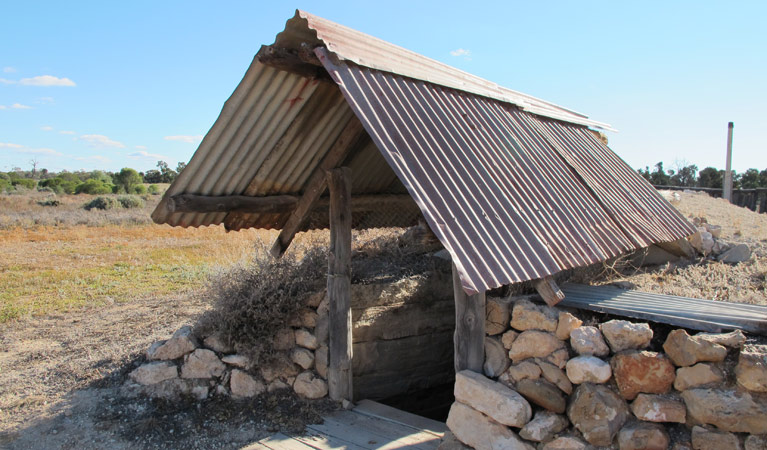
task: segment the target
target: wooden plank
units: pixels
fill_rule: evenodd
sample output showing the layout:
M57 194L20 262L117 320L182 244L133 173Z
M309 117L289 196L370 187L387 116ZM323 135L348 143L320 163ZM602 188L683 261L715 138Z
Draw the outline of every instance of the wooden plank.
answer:
M352 221L350 200L351 196L351 177L349 168L338 168L327 172L327 182L330 194L330 245L328 259L328 274L327 289L329 301L329 358L328 377L329 397L334 400L353 400L352 369L352 356L353 350L352 341L351 286L351 228Z
M236 195L226 196L207 196L187 194L171 196L167 201L166 206L169 212L196 212L200 213L223 212L262 213L273 213L292 212L296 207L298 197L287 195L279 195L262 197L240 196Z
M282 433L278 433L276 434L261 440L256 443L246 446L241 450L258 450L262 449L279 450L312 450L315 448L300 442Z
M307 428L302 434L292 436L295 440L312 448L318 450L336 450L340 449L351 450L364 450L370 448L357 445L352 442L347 441L334 436L330 436Z
M441 438L448 429L445 423L440 422L403 411L371 400L366 399L360 401L353 410L356 414L357 413L379 418L403 425L432 434Z
M363 126L357 118L353 117L346 126L306 183L304 192L295 209L283 227L279 235L272 246L271 253L274 257L280 257L291 243L295 235L300 229L309 214L327 186L326 172L342 163L349 153L360 146L366 136Z
M485 292L469 296L462 288L456 267L454 263L452 267L453 279L453 286L455 303L456 325L454 337L454 363L455 371L471 370L482 374L484 359L485 319Z
M266 45L262 45L256 56L260 63L302 76L308 78L332 82L332 78L321 65L316 57L312 60L308 58L306 52L293 53L287 49Z
M411 428L402 426L395 423L347 411L327 416L322 424L311 424L306 427L327 436L331 436L357 445L361 447L372 449L390 450L406 448L416 450L432 450L438 447L441 438L429 433L419 433Z
M560 290L552 276L547 276L536 281L534 285L537 292L541 296L548 306L553 306L559 303L565 298L565 294Z

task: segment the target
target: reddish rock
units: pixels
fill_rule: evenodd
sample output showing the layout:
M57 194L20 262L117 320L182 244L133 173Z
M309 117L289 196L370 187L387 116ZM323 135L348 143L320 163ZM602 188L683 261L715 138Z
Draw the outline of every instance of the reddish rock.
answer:
M668 392L673 384L675 376L675 370L673 364L665 355L647 351L625 351L615 355L611 362L613 376L623 397L630 400L634 399L640 392L658 394Z
M567 415L571 422L590 444L600 446L609 446L630 415L625 400L604 385L585 383L576 388L567 409Z
M676 366L690 366L698 362L704 361L713 362L719 362L724 360L727 354L726 347L710 341L707 337L689 336L685 330L677 329L669 333L665 342L663 348L666 353Z

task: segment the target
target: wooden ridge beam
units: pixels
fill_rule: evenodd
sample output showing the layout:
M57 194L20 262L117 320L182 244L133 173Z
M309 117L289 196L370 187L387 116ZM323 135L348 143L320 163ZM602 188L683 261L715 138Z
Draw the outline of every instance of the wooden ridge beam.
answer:
M332 82L332 79L311 50L302 47L301 51L295 52L282 48L272 46L262 45L256 56L261 63L275 68L313 79L322 80Z

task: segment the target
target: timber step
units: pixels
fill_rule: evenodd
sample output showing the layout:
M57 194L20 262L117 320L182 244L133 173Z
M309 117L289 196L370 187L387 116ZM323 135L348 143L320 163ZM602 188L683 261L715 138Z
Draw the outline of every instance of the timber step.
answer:
M300 435L276 434L245 447L246 450L259 450L263 449L280 450L379 449L406 449L433 450L438 447L447 429L446 424L408 413L370 400L361 400L352 411L336 411L326 416L323 423L308 425L306 431Z

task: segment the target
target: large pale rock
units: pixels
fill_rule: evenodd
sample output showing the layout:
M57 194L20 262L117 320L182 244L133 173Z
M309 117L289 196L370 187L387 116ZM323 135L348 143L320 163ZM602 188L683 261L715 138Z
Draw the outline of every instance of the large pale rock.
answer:
M317 312L311 309L303 309L299 314L301 326L305 328L311 329L315 328L318 320L318 316Z
M717 257L718 260L725 263L736 264L742 262L748 261L751 256L751 251L748 245L740 243L734 246Z
M580 355L584 355L605 356L609 354L609 349L603 338L601 333L598 328L590 326L581 326L571 331L570 336L570 343L574 351Z
M570 313L561 311L559 314L557 327L555 333L556 337L561 340L566 340L570 338L571 331L581 326L583 322L579 319Z
M643 421L656 422L666 422L685 423L686 419L686 408L683 402L674 398L662 397L662 396L646 394L639 394L631 405L631 410L637 418Z
M476 450L534 450L534 448L520 439L511 429L491 419L487 416L460 402L455 402L451 407L447 420L447 426L457 439Z
M611 320L600 325L600 330L607 340L610 347L614 353L630 349L641 349L647 347L651 341L654 333L647 323L635 323L623 320Z
M246 398L253 397L264 392L266 389L265 385L247 373L238 369L233 369L230 378L230 389L233 396L237 397Z
M319 375L323 378L327 379L328 359L328 347L325 345L323 345L315 351L315 359L314 363L315 365L315 369Z
M192 333L192 329L188 326L184 326L175 332L171 339L153 344L148 350L146 355L148 360L171 360L179 358L195 350L198 346L197 340Z
M557 387L546 381L539 379L535 380L527 379L519 381L516 385L516 391L529 401L550 411L561 414L565 412L566 402L562 393Z
M570 436L562 436L555 439L543 446L542 450L588 450L592 447L576 437Z
M618 437L619 450L666 450L669 445L669 437L662 425L647 423L640 423L624 426L620 431Z
M487 334L492 336L500 334L507 330L510 316L510 303L508 299L489 297L486 301L486 313L485 330Z
M593 383L605 383L611 378L612 372L610 364L594 356L579 356L569 360L566 365L566 371L568 379L575 384L580 384L588 382Z
M221 358L221 361L226 364L243 369L249 368L251 361L247 356L236 354L231 355L227 355Z
M555 365L537 358L536 363L540 367L542 376L548 381L556 386L566 394L571 394L573 389L572 384L563 370Z
M555 365L561 369L564 369L567 362L569 358L569 351L565 348L561 348L551 353L549 356L545 357L545 360Z
M483 367L484 373L489 377L496 378L505 372L511 364L507 354L507 351L498 339L486 336L484 345L485 355L485 359Z
M623 399L604 385L585 383L576 388L567 411L568 418L590 444L600 446L608 446L629 417L628 407Z
M565 416L556 414L546 410L540 410L534 415L536 416L519 431L519 436L526 440L538 442L547 442L552 440L556 434L564 430L570 424Z
M723 346L709 341L703 338L689 336L685 330L678 329L670 332L663 346L665 352L677 366L690 366L700 361L718 362L723 361L727 354L727 349Z
M520 299L514 303L512 311L511 327L519 331L534 330L539 330L551 332L555 332L558 324L559 313L556 309L543 305L536 304L526 299Z
M670 390L675 378L675 368L669 359L663 354L654 352L629 350L614 355L611 361L613 376L621 394L625 398L630 400L635 398L638 393L664 393Z
M519 333L513 330L509 330L504 332L501 338L501 342L506 350L510 350L514 340L518 337Z
M736 435L726 432L712 430L708 430L702 427L694 426L692 430L692 445L694 450L740 450L741 448L740 443Z
M745 450L767 450L767 436L761 436L751 435L746 438L745 443Z
M160 362L152 362L143 364L129 374L129 377L135 382L142 385L152 385L166 380L173 379L178 377L178 370L175 364L170 362L162 361Z
M456 400L486 415L497 422L508 426L521 427L527 423L532 415L532 411L528 402L518 393L501 384L488 379L481 375L470 371L460 371L456 376L454 391Z
M689 367L679 367L676 372L676 377L674 381L674 388L679 391L683 391L692 388L703 387L720 384L724 379L724 375L720 369L712 364L704 363L699 363Z
M444 434L442 439L436 450L471 450L471 446L470 448L458 440L452 432L448 430Z
M556 351L565 349L565 343L549 333L540 331L534 331L530 330L522 333L515 339L509 352L509 358L515 363L530 358L546 358Z
M328 387L326 382L320 378L315 376L311 371L305 371L297 376L293 384L293 388L296 393L301 396L310 399L317 399L326 396L328 392Z
M304 369L310 369L314 364L315 357L314 353L310 350L305 348L298 347L293 349L291 353L291 359L294 363L298 365Z
M198 349L184 358L184 363L181 369L181 377L191 379L196 378L207 379L221 376L225 370L225 366L212 350L205 349Z
M289 350L295 346L295 335L293 329L287 327L279 330L276 333L273 340L273 349L280 351Z
M316 350L319 346L319 342L315 335L307 330L303 329L299 329L295 331L296 345L312 350Z
M233 347L229 343L223 336L221 333L214 333L207 337L203 341L203 345L207 348L219 353L230 353L233 351Z
M736 330L728 333L699 333L695 335L695 338L707 341L716 344L731 348L740 348L743 346L747 339L744 333L740 330Z
M538 379L541 374L541 368L531 360L527 360L513 365L508 368L507 372L511 378L515 383L524 379Z
M299 373L299 367L295 365L287 355L281 353L276 355L272 360L260 366L260 374L267 384L280 377L285 378L295 376Z
M738 384L751 391L758 392L767 392L767 345L748 345L740 353L738 363L735 369L736 376Z
M730 389L688 389L681 394L687 408L688 418L695 422L713 425L722 430L733 432L744 432L752 434L767 434L767 403L754 401L753 397L747 392L742 392Z

